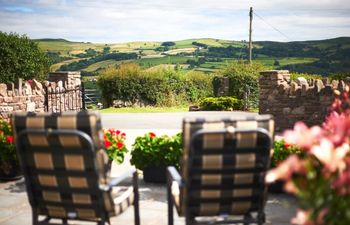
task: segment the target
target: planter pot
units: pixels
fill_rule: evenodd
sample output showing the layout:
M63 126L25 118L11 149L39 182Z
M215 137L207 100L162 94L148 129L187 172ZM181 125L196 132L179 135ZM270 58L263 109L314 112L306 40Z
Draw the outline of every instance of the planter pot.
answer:
M285 182L281 180L278 180L274 182L269 184L268 187L268 192L271 193L284 193L285 191L283 189Z
M18 162L15 160L8 160L10 161L4 160L0 160L0 180L8 181L15 180L22 178L23 176L20 169Z
M161 166L149 166L143 169L143 180L146 182L161 183L165 184L166 182L166 167L168 167L163 165Z

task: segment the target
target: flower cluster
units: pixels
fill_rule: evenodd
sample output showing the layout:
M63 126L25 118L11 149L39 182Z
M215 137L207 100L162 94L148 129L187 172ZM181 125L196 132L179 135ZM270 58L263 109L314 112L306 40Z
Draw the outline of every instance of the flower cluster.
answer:
M273 146L273 154L271 160L271 167L273 168L277 166L281 163L292 154L302 154L303 152L302 150L295 145L292 145L287 143L282 139L283 140L278 140L274 141Z
M7 121L3 120L0 119L0 160L17 160L17 156L16 154L14 140L12 127L11 126Z
M119 163L122 163L124 159L124 156L127 151L127 149L125 145L126 134L118 130L110 128L111 129L104 129L104 143L105 147L110 159L115 161Z
M296 217L291 220L292 224L314 225L325 224L329 225L342 224L350 224L350 218L349 210L350 206L350 109L349 88L346 88L345 93L335 92L337 96L332 106L332 110L322 126L314 126L310 128L300 121L296 123L293 130L288 130L284 132L284 142L298 146L305 153L297 155L295 154L290 156L276 168L269 171L266 177L267 182L272 182L278 179L285 180L285 190L295 194L300 200L300 208L297 213Z

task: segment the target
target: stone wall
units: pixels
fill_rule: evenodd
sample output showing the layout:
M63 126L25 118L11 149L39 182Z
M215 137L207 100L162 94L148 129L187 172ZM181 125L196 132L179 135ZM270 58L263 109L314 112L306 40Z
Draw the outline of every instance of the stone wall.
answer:
M74 101L74 107L78 108L82 106L81 97L81 93L76 92L75 94L71 94L62 99L60 95L63 91L74 89L72 90L80 89L81 84L80 73L70 72L62 72L60 74L61 80L58 79L58 73L49 74L48 80L40 82L34 79L29 81L18 80L14 83L6 84L0 84L0 118L9 119L12 113L16 111L38 112L51 111L67 111ZM50 108L50 102L52 106L60 104L59 110L57 109ZM47 98L46 93L54 93L51 98ZM49 102L49 107L45 109L45 102Z
M259 111L260 114L271 114L274 116L276 125L276 131L282 131L288 128L293 128L294 123L298 121L303 121L310 126L313 125L321 125L328 113L331 105L334 99L334 89L344 90L346 84L342 81L335 81L329 82L329 79L319 80L307 80L304 78L299 78L295 81L291 81L289 71L285 70L276 71L269 71L261 72L259 82L260 88Z

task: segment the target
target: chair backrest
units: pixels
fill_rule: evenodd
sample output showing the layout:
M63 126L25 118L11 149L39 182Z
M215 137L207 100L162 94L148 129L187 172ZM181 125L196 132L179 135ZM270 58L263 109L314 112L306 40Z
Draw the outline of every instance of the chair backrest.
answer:
M37 114L31 113L15 113L12 118L17 150L22 170L24 174L29 201L34 212L54 218L83 219L94 219L108 216L109 214L113 215L113 202L109 193L101 192L100 186L106 184L106 168L105 164L108 159L103 149L101 123L100 117L98 113L85 111L79 112L67 112L60 114L41 113Z
M181 162L181 174L185 182L185 186L180 191L180 212L195 216L212 216L225 214L230 215L243 215L250 212L259 210L263 208L266 202L266 193L267 189L265 183L264 178L270 162L270 153L272 141L274 134L274 122L270 115L247 117L239 119L235 118L215 119L184 119L183 124L183 156Z

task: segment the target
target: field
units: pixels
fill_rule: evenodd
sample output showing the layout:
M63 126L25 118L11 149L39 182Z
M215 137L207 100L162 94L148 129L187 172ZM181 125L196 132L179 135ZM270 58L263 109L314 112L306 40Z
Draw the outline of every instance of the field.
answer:
M159 65L180 65L184 68L208 72L213 72L225 68L227 64L232 61L242 60L247 57L247 43L240 41L224 40L208 38L193 39L174 41L174 45L170 46L163 50L158 47L162 46L162 42L137 42L102 44L98 44L82 42L72 42L62 39L49 39L35 40L42 50L59 53L62 56L68 56L74 59L68 60L52 65L51 70L54 71L59 70L60 66L65 65L89 58L78 58L77 53L83 53L90 48L95 50L101 54L104 48L109 47L111 52L129 53L133 52L138 55L138 59L132 60L143 68L153 68ZM295 70L295 72L310 73L317 73L324 75L345 71L350 71L350 67L348 62L350 57L350 38L346 37L326 40L298 42L255 42L253 50L253 60L262 64L271 69L284 69ZM118 61L110 59L87 65L82 71L90 72L97 76L99 69L118 65L126 61ZM210 50L217 48L214 56L214 60L210 60ZM227 58L227 49L232 48L232 55ZM197 47L203 45L207 47Z

